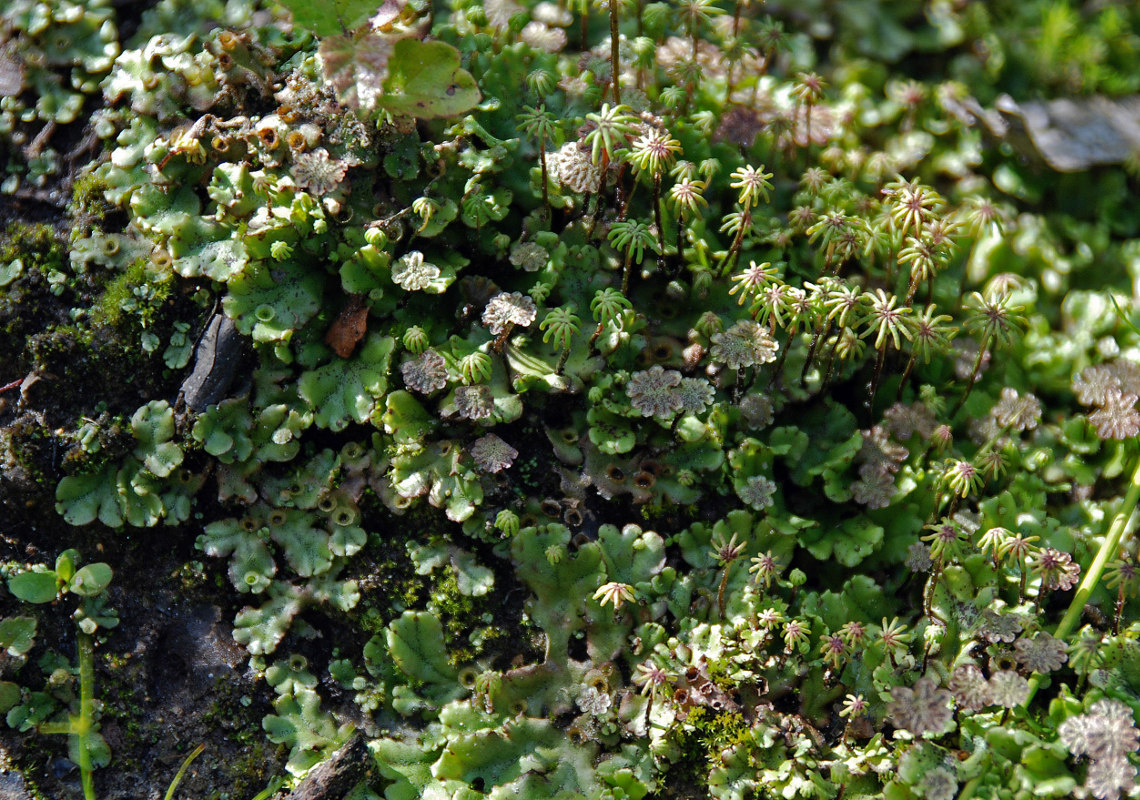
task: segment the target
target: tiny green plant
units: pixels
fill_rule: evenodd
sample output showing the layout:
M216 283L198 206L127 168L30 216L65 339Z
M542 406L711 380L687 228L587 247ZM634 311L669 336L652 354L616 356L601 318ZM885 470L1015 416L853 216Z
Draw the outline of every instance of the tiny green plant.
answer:
M80 772L84 800L96 800L94 777L96 768L108 766L111 759L110 749L100 733L96 712L95 677L95 637L98 631L116 627L119 622L117 613L106 605L105 593L112 582L113 570L103 561L80 566L82 559L78 551L69 548L58 556L53 569L33 568L13 573L6 583L13 596L26 603L43 605L73 594L80 601L72 616L76 621L76 660L79 678L79 694L75 708L61 711L62 719L40 721L34 728L40 734L69 736L69 751ZM193 760L204 751L206 745L199 745L186 756L167 790L164 800L173 800L177 788Z
M40 604L54 602L58 597L70 594L81 599L73 615L77 621L76 642L80 689L77 710L65 713L63 720L41 722L36 729L43 734L67 734L71 740L70 750L80 770L85 800L95 800L94 771L97 766L105 766L110 760L110 750L100 734L95 716L94 667L94 635L99 628L114 628L118 623L117 615L106 606L104 595L113 577L111 567L102 561L80 566L81 557L78 551L69 549L58 555L53 569L34 569L13 574L8 580L8 589L17 598L27 603Z

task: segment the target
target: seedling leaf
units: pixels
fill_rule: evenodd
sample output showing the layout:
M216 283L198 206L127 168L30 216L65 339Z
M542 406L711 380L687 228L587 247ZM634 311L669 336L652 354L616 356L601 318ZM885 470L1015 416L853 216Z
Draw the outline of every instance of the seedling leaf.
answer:
M8 587L12 594L24 602L40 604L50 602L56 598L57 592L57 576L55 572L24 572L11 577L8 582Z
M8 681L0 681L0 713L5 713L17 705L21 698L21 690L18 684Z
M78 570L70 582L69 590L78 595L86 597L96 596L104 591L110 583L113 575L111 567L103 562L98 562L86 566Z

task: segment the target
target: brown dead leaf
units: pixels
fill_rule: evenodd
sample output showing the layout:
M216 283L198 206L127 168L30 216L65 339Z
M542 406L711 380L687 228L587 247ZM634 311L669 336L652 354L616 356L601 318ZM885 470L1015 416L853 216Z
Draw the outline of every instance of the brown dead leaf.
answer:
M387 74L387 63L399 35L380 33L367 27L349 34L324 37L320 43L319 53L324 75L335 91L339 100L354 108L370 109L374 107L382 91L382 84Z
M368 308L364 302L363 295L355 294L349 296L347 303L329 329L326 334L325 341L341 358L348 358L352 353L356 345L366 335Z
M25 84L25 70L23 62L15 52L11 45L5 45L0 51L0 97L15 97L23 91Z

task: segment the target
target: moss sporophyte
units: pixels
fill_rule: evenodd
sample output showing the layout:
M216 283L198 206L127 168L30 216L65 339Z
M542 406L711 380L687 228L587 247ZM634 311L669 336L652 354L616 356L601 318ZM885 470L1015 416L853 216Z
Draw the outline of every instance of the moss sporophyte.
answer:
M67 733L85 798L117 767L101 737L95 694L112 650L120 556L84 566L70 547L161 541L202 551L197 584L225 592L202 601L233 609L232 636L262 694L250 700L293 783L361 731L368 751L346 797L718 797L1123 797L1135 793L1138 553L1128 525L1140 495L1140 331L1132 323L1140 223L1128 212L1136 159L1107 145L1065 174L1052 169L1071 155L1043 97L1090 95L1080 116L1094 121L1140 87L1140 11L1109 3L825 4L796 9L732 0L633 3L415 2L154 3L133 12L103 0L18 0L0 10L0 135L9 226L0 237L0 504L11 513L11 560L52 538L56 565L5 564L11 599L0 620L5 721L18 732ZM183 765L187 792L209 796L206 776Z

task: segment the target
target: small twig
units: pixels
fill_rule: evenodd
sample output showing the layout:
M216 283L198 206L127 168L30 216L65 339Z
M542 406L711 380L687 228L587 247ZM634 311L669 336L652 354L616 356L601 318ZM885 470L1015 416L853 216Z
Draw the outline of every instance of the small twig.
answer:
M34 158L39 156L43 148L57 128L57 123L53 120L48 120L43 127L37 134L25 149L25 156L29 158Z

